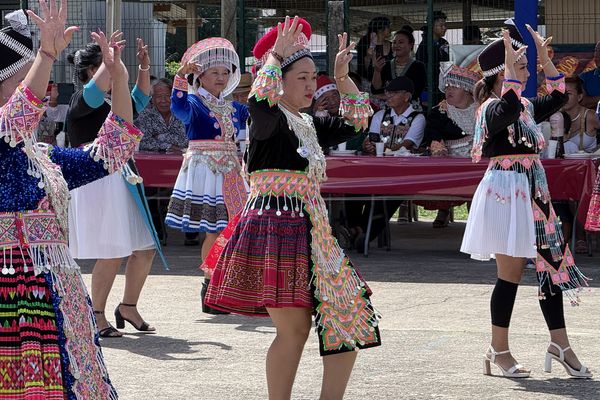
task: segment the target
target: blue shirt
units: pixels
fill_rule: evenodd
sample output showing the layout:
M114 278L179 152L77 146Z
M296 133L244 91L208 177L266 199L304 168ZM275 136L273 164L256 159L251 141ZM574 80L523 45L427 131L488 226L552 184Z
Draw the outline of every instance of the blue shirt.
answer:
M595 68L595 69L585 72L579 75L583 82L583 87L586 95L594 97L596 96L600 96L600 68Z
M201 97L195 94L188 94L187 92L178 90L174 88L171 97L171 110L174 116L179 119L184 123L186 129L186 133L189 140L213 140L217 136L221 135L221 128L216 117L206 105ZM234 140L238 135L240 131L245 129L248 116L248 110L246 105L233 101L232 104L234 111L231 116L235 129L233 136ZM203 96L211 96L206 90L200 89L199 94Z

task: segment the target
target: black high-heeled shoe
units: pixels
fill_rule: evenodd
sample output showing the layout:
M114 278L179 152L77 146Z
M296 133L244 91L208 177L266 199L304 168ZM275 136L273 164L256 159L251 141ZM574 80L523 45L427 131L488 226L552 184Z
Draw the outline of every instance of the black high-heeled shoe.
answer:
M116 323L117 329L123 329L125 326L125 321L131 324L136 330L144 332L153 332L157 329L154 328L150 329L150 325L146 322L144 320L140 326L136 326L132 320L123 317L120 311L119 307L121 306L132 307L136 307L136 304L132 304L120 303L117 307L114 312Z
M207 305L206 306L205 299L208 287L210 280L205 279L202 284L201 295L202 308L202 312L213 315L222 315L231 314L228 312L222 311L211 307Z
M123 333L114 328L109 322L107 327L102 329L98 332L99 336L105 338L109 338L122 337ZM103 315L104 311L95 310L92 312L96 315Z

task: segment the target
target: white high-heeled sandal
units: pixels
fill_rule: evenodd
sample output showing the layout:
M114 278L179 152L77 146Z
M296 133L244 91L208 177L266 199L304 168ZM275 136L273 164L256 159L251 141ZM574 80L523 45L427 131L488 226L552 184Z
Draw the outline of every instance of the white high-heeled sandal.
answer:
M550 374L552 366L552 361L553 359L560 363L564 367L566 371L571 377L581 379L587 379L592 378L593 374L589 371L587 367L582 364L579 370L575 370L566 362L564 357L564 353L570 349L570 346L563 349L558 345L556 343L550 342L550 345L555 347L559 352L559 356L547 351L545 358L545 362L544 371Z
M491 375L491 364L493 364L501 370L503 377L514 378L526 378L530 377L531 372L515 372L524 368L521 364L516 364L506 370L500 365L496 363L496 356L510 353L510 350L500 351L502 352L496 352L490 344L489 350L484 354L484 375Z

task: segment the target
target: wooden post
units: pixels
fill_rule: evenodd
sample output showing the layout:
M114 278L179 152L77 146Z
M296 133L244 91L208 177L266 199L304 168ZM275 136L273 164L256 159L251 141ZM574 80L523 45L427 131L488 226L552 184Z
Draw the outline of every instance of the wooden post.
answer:
M109 37L114 30L114 12L113 14L114 6L114 0L106 0L106 32Z
M108 37L113 32L117 30L121 30L121 18L122 0L106 0L106 33Z
M228 40L236 47L237 38L236 35L236 0L221 0L221 37L222 37Z
M197 22L196 3L186 3L186 12L187 30L186 28L187 36L187 46L188 48L194 44L197 40Z
M344 32L344 1L336 0L331 0L327 2L327 12L328 16L327 21L327 45L328 67L329 75L333 77L334 72L335 58L338 51L339 43L337 36L340 33Z

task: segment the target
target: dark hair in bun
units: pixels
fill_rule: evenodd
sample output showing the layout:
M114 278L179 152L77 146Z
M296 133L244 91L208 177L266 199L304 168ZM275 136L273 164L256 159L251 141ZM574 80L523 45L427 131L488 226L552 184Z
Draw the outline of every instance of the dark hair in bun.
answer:
M102 62L102 54L100 46L95 43L88 43L84 48L68 55L67 58L68 62L74 65L76 78L81 82L87 82L89 79L87 71L90 67L99 67Z

